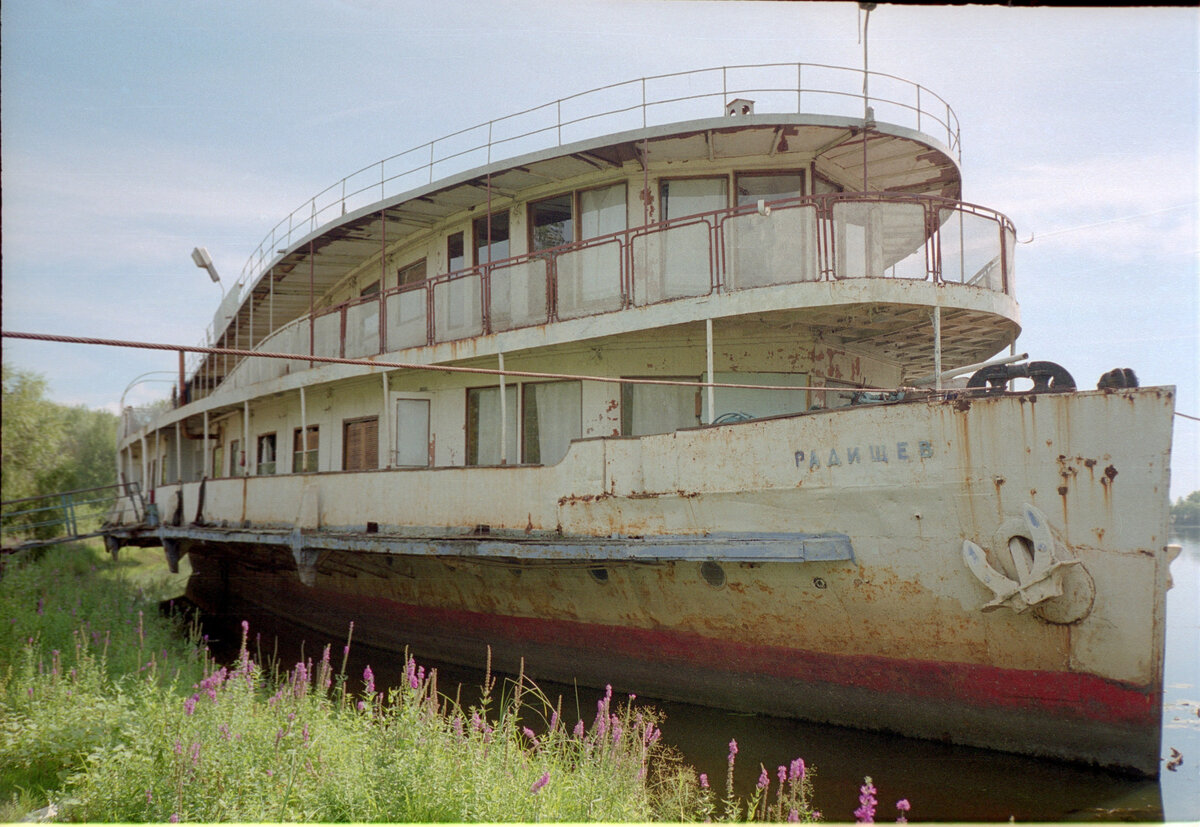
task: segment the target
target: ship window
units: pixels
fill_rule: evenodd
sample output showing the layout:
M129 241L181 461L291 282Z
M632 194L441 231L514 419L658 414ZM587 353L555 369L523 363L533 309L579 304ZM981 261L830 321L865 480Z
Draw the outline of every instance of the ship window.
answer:
M468 388L467 409L467 465L497 465L501 463L501 416L499 387ZM510 385L506 387L505 402L506 449L505 460L510 463L516 462L518 455L518 400L517 387Z
M530 246L531 252L557 247L571 243L574 239L573 198L571 194L566 194L529 204L531 242Z
M362 470L370 470L378 468L378 416L343 421L343 470L351 471Z
M487 216L475 219L472 224L475 253L475 265L480 266L490 262L502 260L509 257L509 215L507 211L501 211Z
M319 444L319 426L313 425L307 427L303 433L301 428L294 429L293 440L292 473L314 472L318 470Z
M769 202L804 196L804 172L788 172L786 173L741 173L736 176L737 206L754 204L759 200Z
M447 272L455 272L462 269L465 265L464 236L463 232L458 232L452 234L447 237Z
M663 180L660 185L662 219L666 220L718 210L726 208L728 201L728 186L726 177L706 178Z
M401 467L424 467L430 465L429 430L430 404L428 399L408 399L402 398L396 400L396 451L394 464Z
M239 440L232 440L230 444L230 459L229 476L238 476L244 474L245 458L244 454L240 449L241 444Z
M213 476L218 477L222 476L225 472L223 465L224 461L224 450L223 445L217 444L212 447L211 452L211 462L210 469Z
M257 444L257 451L256 474L261 475L270 475L276 473L276 433L258 435Z
M362 288L358 296L362 297L378 294L380 291L380 281L377 280Z
M550 465L557 463L565 456L572 440L581 437L582 401L582 384L576 381L561 382L530 383L522 385L522 436L524 448L524 459L526 463Z
M422 259L418 261L399 268L397 275L397 282L398 286L402 286L417 283L423 281L427 278L426 269L426 259ZM461 245L461 234L459 234L460 238Z
M627 226L626 185L622 183L616 185L595 189L584 190L579 193L580 207L580 238L586 240L625 230Z
M681 428L697 427L700 423L700 395L697 388L688 386L637 384L622 384L622 435L633 436L672 432ZM654 377L675 381L699 381L697 377Z

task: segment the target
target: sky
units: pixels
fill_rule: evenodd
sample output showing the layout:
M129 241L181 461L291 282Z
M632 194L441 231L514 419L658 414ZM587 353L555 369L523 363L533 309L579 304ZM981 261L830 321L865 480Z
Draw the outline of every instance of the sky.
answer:
M362 166L466 127L592 88L650 75L727 65L803 61L861 68L860 13L855 3L757 2L750 0L518 0L514 2L330 0L173 0L5 0L1 33L3 329L198 345L222 295L190 259L192 247L205 246L230 284L270 227L314 194ZM1177 411L1200 417L1200 253L1198 249L1198 38L1200 10L1185 8L1016 8L985 6L897 6L880 3L868 20L869 68L922 84L950 102L962 125L964 199L1008 214L1018 229L1017 286L1023 329L1017 350L1064 365L1085 388L1113 367L1132 367L1144 385L1177 385ZM169 395L178 357L167 353L4 340L3 361L44 375L54 401L114 410ZM1200 488L1200 422L1175 417L1172 498Z

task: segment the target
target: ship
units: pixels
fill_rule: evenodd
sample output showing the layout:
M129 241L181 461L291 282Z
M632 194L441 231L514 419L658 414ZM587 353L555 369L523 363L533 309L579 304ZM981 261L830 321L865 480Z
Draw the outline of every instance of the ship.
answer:
M1049 354L1019 354L1014 224L994 209L964 200L959 123L950 104L921 84L863 69L791 63L695 70L605 86L459 131L359 170L308 201L272 229L224 297L167 404L124 411L116 458L121 480L142 490L150 504L111 529L109 544L161 542L172 565L189 560L188 598L210 612L250 606L326 634L389 649L527 674L568 684L623 687L640 695L881 731L1157 775L1160 758L1173 387L1139 387L1133 370L1117 368L1086 389ZM195 249L196 264L220 279L206 249Z

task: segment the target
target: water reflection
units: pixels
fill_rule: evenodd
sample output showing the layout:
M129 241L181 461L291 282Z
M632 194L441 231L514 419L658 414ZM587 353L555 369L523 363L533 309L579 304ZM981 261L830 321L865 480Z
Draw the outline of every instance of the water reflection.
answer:
M1175 749L1185 757L1182 765L1156 782L1076 766L989 751L776 718L746 715L640 697L664 712L663 739L679 749L688 763L714 780L724 779L729 739L739 741L737 784L743 795L753 788L761 764L771 771L799 756L815 769L815 805L829 821L852 821L862 777L870 774L878 790L879 821L894 820L896 800L906 797L912 804L911 819L922 821L1113 821L1200 821L1200 560L1200 531L1174 539L1185 547L1171 568L1175 586L1169 593L1163 754ZM218 654L232 655L240 638L240 621L248 618L264 657L275 653L286 668L303 657L319 658L325 644L340 655L344 643L249 610L204 622ZM351 647L348 674L358 677L369 663L379 685L396 684L405 673L402 655L356 644ZM464 705L475 702L483 673L419 656L422 665L439 668L439 690L453 697L459 686ZM562 696L564 718L591 721L600 690L538 682L552 700Z

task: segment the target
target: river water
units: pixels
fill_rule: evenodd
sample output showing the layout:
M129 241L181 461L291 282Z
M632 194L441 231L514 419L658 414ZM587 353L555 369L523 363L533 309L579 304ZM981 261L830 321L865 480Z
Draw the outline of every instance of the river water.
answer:
M1184 761L1173 771L1164 770L1157 782L1057 762L777 718L730 713L714 709L638 697L664 712L663 739L681 751L686 762L724 784L729 740L738 741L738 786L744 794L754 787L761 763L770 771L800 756L814 769L815 805L828 821L852 821L863 776L870 775L879 792L879 821L892 821L897 814L893 804L903 797L911 803L913 821L1143 821L1200 822L1200 531L1194 530L1171 539L1184 548L1171 567L1174 586L1168 594L1163 736L1164 765L1176 749ZM327 642L338 652L345 641L327 641L309 630L290 627L266 616L243 616L205 619L205 631L213 638L235 641L240 637L240 621L247 618L261 637L264 654L276 647L281 664L295 663L304 652L318 655ZM380 684L399 680L404 673L400 655L357 645L352 646L349 674L358 676L369 663ZM461 682L464 704L482 682L482 673L421 658L420 663L439 669L439 688L450 695ZM588 721L599 693L595 689L540 683L548 697L564 697L564 715L578 703Z

